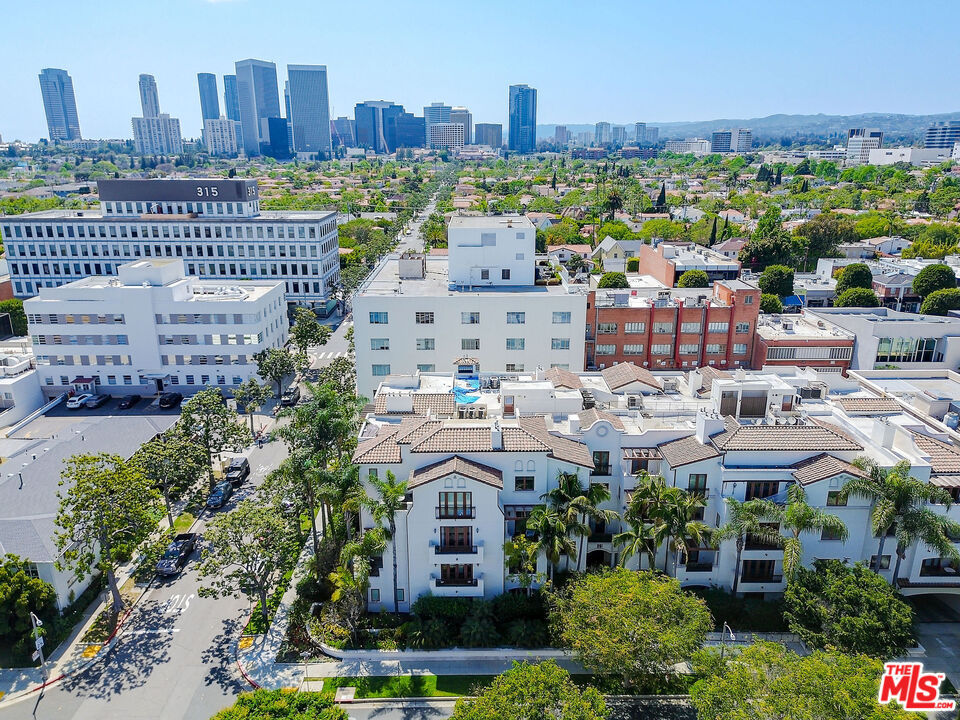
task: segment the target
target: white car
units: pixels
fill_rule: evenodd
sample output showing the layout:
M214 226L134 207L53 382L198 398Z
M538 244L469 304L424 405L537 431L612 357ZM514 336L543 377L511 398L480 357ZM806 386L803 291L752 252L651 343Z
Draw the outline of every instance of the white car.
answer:
M88 400L95 396L90 393L83 393L69 398L66 404L67 409L78 409L83 408L87 400Z

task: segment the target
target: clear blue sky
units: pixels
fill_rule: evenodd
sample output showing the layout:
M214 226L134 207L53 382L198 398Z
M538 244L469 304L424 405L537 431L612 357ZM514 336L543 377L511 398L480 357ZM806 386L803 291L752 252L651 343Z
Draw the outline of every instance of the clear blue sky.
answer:
M695 120L755 117L778 113L849 114L874 111L925 114L960 110L960 52L956 38L960 9L956 0L909 3L875 0L704 2L620 0L564 1L442 0L124 0L17 2L6 0L2 9L4 70L0 75L0 136L32 141L47 134L37 76L42 67L65 67L73 76L83 137L130 137L130 117L140 113L137 74L152 73L157 79L162 110L180 118L184 136L197 136L201 127L196 72L216 72L222 101L222 74L233 72L233 61L251 57L277 62L281 92L287 63L326 64L333 113L352 116L354 103L366 99L391 99L420 115L423 105L436 100L469 106L476 122L506 122L507 85L523 82L538 88L538 123L573 123Z

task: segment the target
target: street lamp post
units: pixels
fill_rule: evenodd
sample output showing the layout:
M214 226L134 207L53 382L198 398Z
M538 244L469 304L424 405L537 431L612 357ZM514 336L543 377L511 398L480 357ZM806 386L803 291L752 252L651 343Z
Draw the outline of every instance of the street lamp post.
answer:
M44 623L31 610L30 615L33 630L32 633L35 640L35 644L36 652L39 654L40 666L44 682L46 682L46 677L45 660L43 652L44 641L40 629Z
M732 630L726 622L724 622L721 633L721 661L723 661L725 652L725 635L729 632L731 642L735 642L736 638Z

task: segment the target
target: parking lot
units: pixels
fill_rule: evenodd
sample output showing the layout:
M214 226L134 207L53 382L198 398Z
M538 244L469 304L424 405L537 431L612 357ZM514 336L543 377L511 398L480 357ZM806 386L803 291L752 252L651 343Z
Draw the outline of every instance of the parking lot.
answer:
M152 404L155 398L144 398L132 408L118 409L121 396L112 398L100 408L91 408L67 409L65 403L61 403L47 411L47 413L35 419L9 436L15 438L53 438L62 433L105 422L123 433L123 418L148 418L157 428L157 432L161 432L172 426L180 418L180 408L160 409L156 404Z

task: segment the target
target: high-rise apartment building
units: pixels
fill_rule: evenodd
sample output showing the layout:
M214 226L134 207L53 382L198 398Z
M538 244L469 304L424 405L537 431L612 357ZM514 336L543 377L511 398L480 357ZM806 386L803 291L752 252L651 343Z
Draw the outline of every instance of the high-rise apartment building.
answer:
M554 141L558 145L564 145L568 142L569 138L569 134L566 127L567 126L559 125L555 127Z
M188 276L236 280L242 279L283 281L288 302L320 307L326 305L339 278L338 240L335 211L260 211L257 181L202 178L187 180L102 180L98 182L99 207L80 211L59 209L6 217L0 220L15 296L24 298L36 295L41 288L55 287L92 275L116 276L119 265L144 258L183 258Z
M154 76L147 74L140 74L139 79L139 88L142 111L143 118L157 118L160 112L160 108L157 85Z
M955 143L960 141L960 121L956 120L935 123L928 127L924 139L924 148L948 149L952 149Z
M534 151L536 147L536 120L537 90L524 84L509 86L509 147L511 151L524 153Z
M429 106L425 106L423 109L425 124L428 129L431 124L438 123L446 123L451 121L450 116L452 111L452 107L448 106L441 102L434 102Z
M237 86L237 79L236 75L224 75L224 110L227 118L239 122L241 121Z
M634 140L638 145L644 143L646 138L646 123L642 122L638 122L634 124Z
M610 131L611 143L616 144L623 145L626 138L626 128L623 126L611 126Z
M354 119L342 116L331 121L331 134L332 144L335 146L354 147L356 144L356 139ZM422 118L420 118L422 124Z
M293 131L293 152L314 154L322 158L329 157L332 151L327 75L326 65L288 65L289 104L288 115Z
M426 144L425 118L415 116L411 113L401 113L397 118L396 140L398 148L423 148Z
M65 69L45 68L39 75L39 80L48 128L49 140L55 142L81 139L81 134L72 79Z
M502 125L497 123L477 123L475 127L475 133L476 137L475 141L477 145L485 145L495 149L501 148L503 144L502 137Z
M752 134L751 130L743 128L737 128L730 130L716 131L712 133L711 142L711 152L715 153L740 152L749 152L752 147Z
M854 165L867 164L869 160L870 150L882 147L883 132L877 128L851 128L848 132L848 136L846 148L846 163Z
M222 116L217 119L208 119L204 121L204 128L203 135L207 150L211 155L233 157L237 155L239 150L239 145L237 133L238 123Z
M645 137L644 144L650 145L658 143L659 127L651 127L649 126L645 128Z
M201 112L202 120L216 120L220 118L220 112L216 74L208 73L198 73L198 84L201 107Z
M427 142L428 146L433 149L458 149L463 147L465 143L464 136L464 125L461 123L448 122L444 123L434 123L426 126Z
M272 140L269 134L269 118L281 118L276 67L275 63L252 59L248 59L235 62L240 120L242 125L243 146L247 156L256 156L261 154L261 146L269 145ZM286 136L282 140L286 145Z
M355 107L355 123L356 141L358 146L371 149L378 153L384 153L388 154L394 152L397 146L397 119L404 111L403 106L387 101L381 101L358 102Z
M464 127L464 144L468 145L473 144L473 133L472 114L466 107L456 106L451 109L450 118L450 122L455 123L461 123Z
M599 145L609 144L611 141L611 125L607 122L602 121L596 123L595 126L594 142Z

